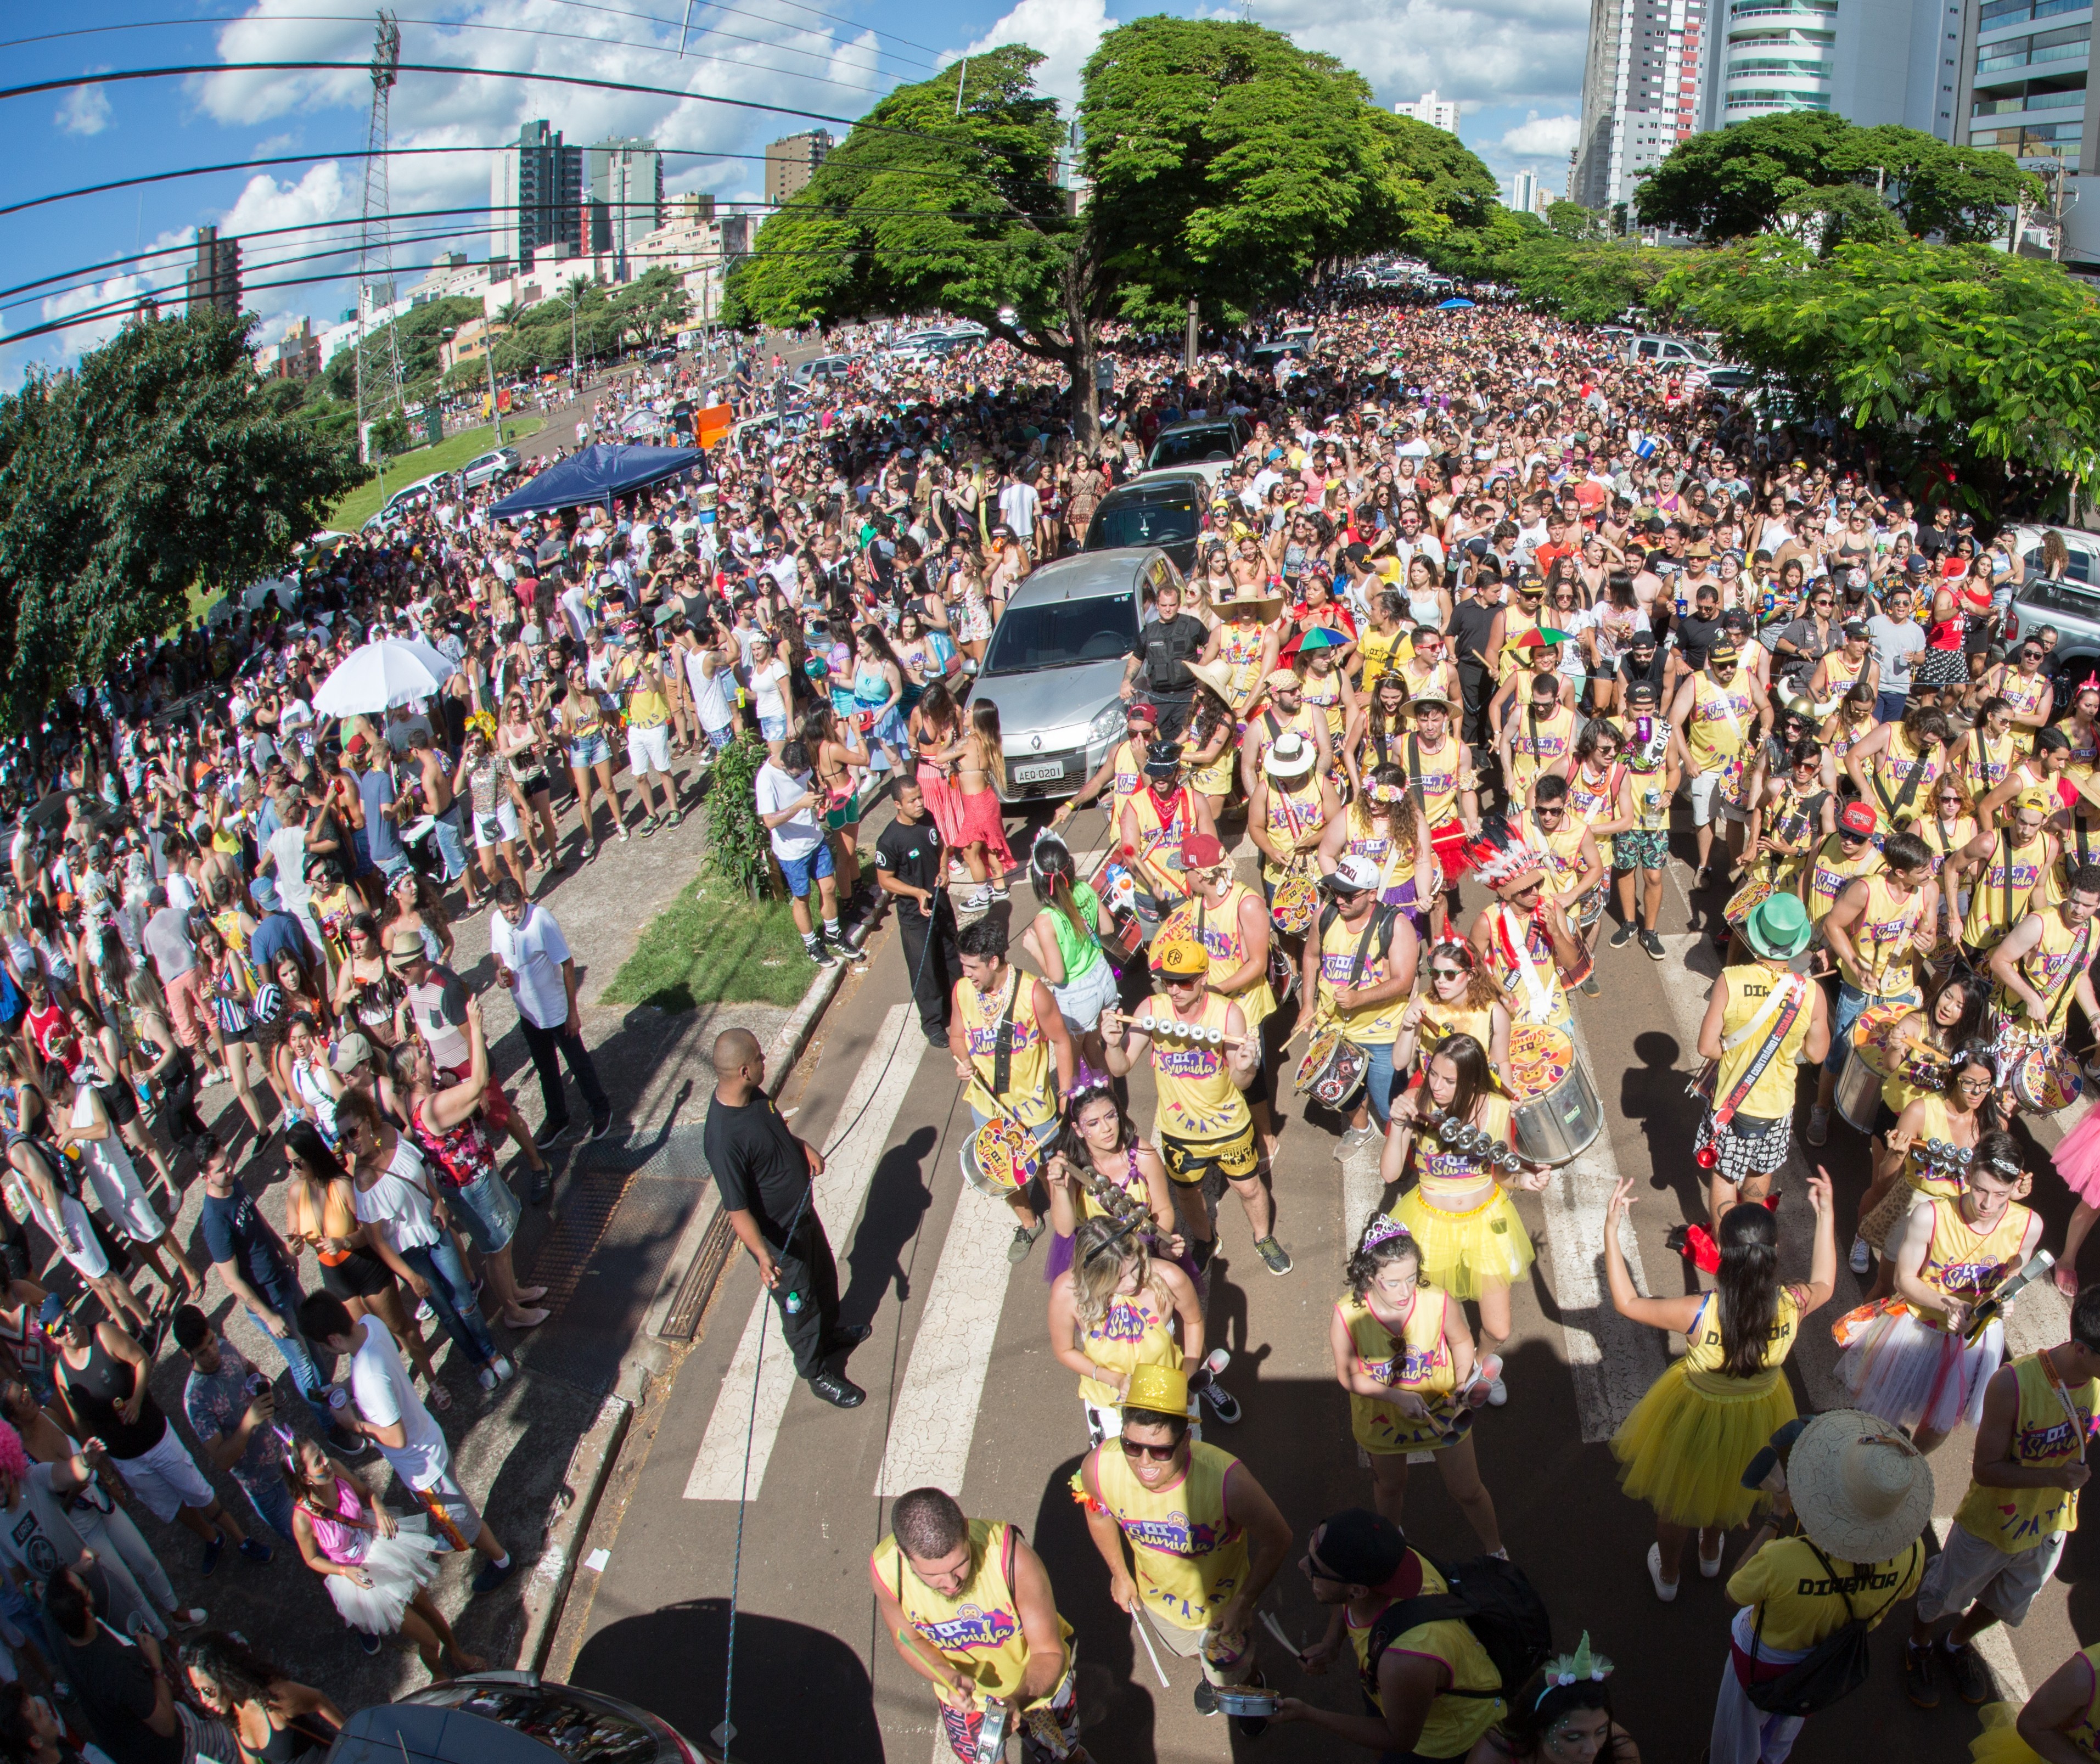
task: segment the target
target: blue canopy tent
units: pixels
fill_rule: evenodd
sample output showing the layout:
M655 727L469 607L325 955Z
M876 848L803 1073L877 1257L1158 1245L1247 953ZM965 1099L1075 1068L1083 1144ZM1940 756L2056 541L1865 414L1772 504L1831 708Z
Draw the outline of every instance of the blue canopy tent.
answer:
M597 504L611 507L615 497L660 483L703 461L704 450L638 444L598 443L582 450L541 472L495 505L490 512L496 518L509 518Z
M1472 309L1476 303L1470 300L1461 298L1454 298L1440 303L1436 310L1445 311Z

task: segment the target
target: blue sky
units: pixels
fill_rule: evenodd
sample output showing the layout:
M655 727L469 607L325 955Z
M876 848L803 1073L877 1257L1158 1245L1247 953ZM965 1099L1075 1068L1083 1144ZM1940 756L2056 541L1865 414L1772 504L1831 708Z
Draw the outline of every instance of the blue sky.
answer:
M181 254L100 267L139 252L181 245L201 223L243 236L249 301L273 337L300 315L333 323L349 303L353 256L267 267L354 241L360 196L361 161L327 157L364 146L373 15L342 0L126 0L72 9L12 9L10 85L146 68L278 60L358 63L346 73L240 73L122 81L11 99L0 108L0 205L141 174L280 155L321 154L312 162L214 174L55 202L5 217L12 287L53 277L0 298L0 380L11 386L32 363L62 363L109 333L114 319L11 343L24 329L181 282ZM947 0L693 1L685 57L677 55L686 0L403 0L404 61L627 81L853 117L891 85L925 77L961 52L1018 39L1045 53L1042 84L1070 103L1084 60L1105 29L1154 9L1106 0ZM1557 193L1573 139L1588 13L1586 0L1255 0L1251 17L1357 66L1386 104L1434 89L1463 105L1460 135L1502 176L1529 165ZM667 162L668 187L756 199L764 143L804 124L688 99L595 92L540 80L406 74L392 96L394 143L445 149L390 162L395 214L487 204L491 147L544 116L576 143L631 135L685 151ZM448 243L482 257L486 235L435 236L485 218L398 220L398 269L416 269ZM1182 0L1166 11L1238 17L1242 10Z

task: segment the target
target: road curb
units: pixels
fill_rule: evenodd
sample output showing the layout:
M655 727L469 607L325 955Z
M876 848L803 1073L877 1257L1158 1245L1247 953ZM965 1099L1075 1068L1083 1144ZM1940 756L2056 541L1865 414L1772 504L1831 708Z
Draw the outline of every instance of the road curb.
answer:
M636 1338L620 1362L616 1385L632 1394L607 1396L591 1427L577 1442L547 1524L543 1549L523 1595L526 1625L516 1660L519 1670L541 1671L563 1615L576 1568L576 1553L587 1537L635 1409L668 1357L660 1332L676 1312L688 1311L697 1321L727 1263L734 1237L718 1201L711 1208L696 1209L681 1235ZM843 983L849 964L841 962L818 973L769 1050L767 1093L777 1096ZM700 1290L687 1291L688 1275L701 1273Z

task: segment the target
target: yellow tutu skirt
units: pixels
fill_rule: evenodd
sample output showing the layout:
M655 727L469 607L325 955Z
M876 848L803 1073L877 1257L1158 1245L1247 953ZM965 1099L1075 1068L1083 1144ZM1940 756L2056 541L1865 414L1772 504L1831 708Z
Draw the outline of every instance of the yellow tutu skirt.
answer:
M1612 1439L1612 1449L1624 1466L1621 1484L1628 1494L1648 1504L1668 1523L1691 1528L1732 1528L1742 1524L1765 1502L1766 1497L1741 1486L1741 1474L1776 1431L1798 1414L1793 1396L1783 1374L1771 1378L1769 1388L1759 1388L1762 1380L1744 1380L1748 1390L1713 1395L1692 1383L1688 1362L1679 1359L1658 1378Z
M2043 1764L2040 1757L2018 1733L2015 1724L2020 1709L2010 1702L1999 1702L1983 1706L1979 1712L1984 1731L1970 1743L1972 1764Z
M1507 1193L1498 1186L1492 1198L1463 1215L1442 1212L1427 1205L1418 1188L1411 1189L1396 1203L1390 1215L1405 1227L1421 1248L1423 1278L1460 1300L1477 1300L1484 1290L1514 1283L1526 1275L1536 1256L1516 1207Z

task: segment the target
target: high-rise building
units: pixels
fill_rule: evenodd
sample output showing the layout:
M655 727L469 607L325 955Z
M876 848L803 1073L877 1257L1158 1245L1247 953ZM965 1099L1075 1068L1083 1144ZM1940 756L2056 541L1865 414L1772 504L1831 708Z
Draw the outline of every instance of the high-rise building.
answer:
M2100 115L2095 114L2090 74L2091 22L2085 8L2061 0L1970 0L1955 50L1960 67L1953 97L1957 143L2005 151L2034 169L2089 174L2100 169ZM2067 243L2066 255L2085 256L2078 247L2093 222L2079 211L2100 202L2100 196L2074 184L2079 197L2071 209L2078 243ZM2066 14L2079 21L2058 23Z
M215 227L200 227L196 231L193 262L187 267L185 280L185 311L192 317L210 307L231 314L239 313L241 295L240 247L237 239L219 239Z
M1395 114L1409 117L1454 135L1458 134L1459 106L1455 101L1442 100L1433 89L1415 101L1395 103Z
M1520 170L1512 174L1508 203L1512 210L1520 213L1543 213L1545 198L1536 173L1528 170Z
M1709 46L1708 0L1593 0L1579 134L1570 199L1595 211L1630 201L1639 179L1697 127L1700 88ZM1745 0L1745 4L1789 6L1796 0Z
M812 175L836 144L829 132L818 128L770 143L765 149L765 198L769 205L777 205L788 201L807 185Z
M589 249L623 254L638 239L661 226L664 216L664 179L662 159L653 140L616 138L585 148L585 187L589 201L602 208L605 238L588 241Z
M1863 126L1897 124L1953 140L1964 0L1725 0L1715 28L1721 38L1709 58L1701 107L1705 127L1719 129L1766 114L1799 110L1826 110Z
M491 258L529 262L536 249L551 244L564 244L579 255L585 249L581 205L585 192L584 149L563 144L562 133L543 119L523 125L516 148L499 153L492 169Z

